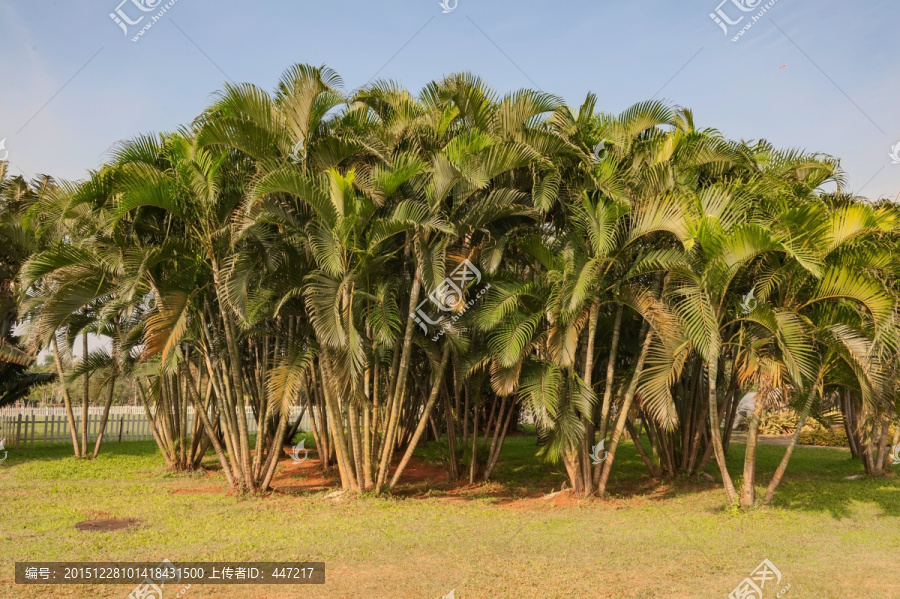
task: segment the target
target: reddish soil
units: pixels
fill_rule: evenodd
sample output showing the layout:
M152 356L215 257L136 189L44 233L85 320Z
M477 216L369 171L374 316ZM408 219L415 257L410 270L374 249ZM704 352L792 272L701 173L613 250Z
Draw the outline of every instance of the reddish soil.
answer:
M291 494L340 489L340 477L335 467L327 474L323 471L321 459L316 458L316 450L309 450L307 459L298 463L291 459L281 460L278 469L272 483L272 487L278 492ZM426 463L419 458L413 457L405 468L399 484L416 487L426 483L429 485L447 483L447 476L442 466ZM391 475L395 472L399 458L390 471ZM290 456L289 448L285 448L285 455Z
M447 475L443 467L433 464L429 464L415 457L413 457L405 468L399 482L401 484L414 484L428 482L433 483L447 483L448 479ZM391 477L396 470L397 464L394 464L390 470Z
M326 475L323 471L321 460L309 456L307 460L297 463L290 459L282 461L272 482L272 486L277 492L292 494L307 492L313 492L340 488L340 480L336 470Z
M565 490L550 497L544 496L530 497L498 503L503 507L515 510L531 510L535 508L548 507L568 507L581 504L586 503L586 500L573 494L571 490Z

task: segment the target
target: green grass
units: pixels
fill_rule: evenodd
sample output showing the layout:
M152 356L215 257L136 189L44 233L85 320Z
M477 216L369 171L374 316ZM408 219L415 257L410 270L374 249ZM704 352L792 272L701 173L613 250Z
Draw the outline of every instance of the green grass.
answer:
M565 479L561 467L537 462L534 437L509 437L493 483L472 488L405 489L393 496L326 500L324 492L296 496L276 494L264 499L229 496L218 472L200 476L167 473L153 442L111 444L96 462L74 460L65 446L14 450L0 467L0 597L127 597L129 586L18 587L12 583L14 561L216 561L326 561L325 586L283 587L193 586L184 597L439 598L455 588L457 598L583 597L628 598L672 597L723 598L766 557L781 570L789 599L887 598L900 596L900 482L896 478L843 480L863 470L844 450L798 448L773 507L735 512L724 506L722 487L701 480L651 481L632 446L625 445L617 458L610 499L583 501L542 500L538 495L559 489ZM76 521L108 517L140 519L144 524L128 531L89 533L74 530ZM759 453L759 483L766 484L785 448L761 446ZM741 472L743 446L733 445L729 460L732 474ZM420 453L426 460L440 462L441 446L432 443Z

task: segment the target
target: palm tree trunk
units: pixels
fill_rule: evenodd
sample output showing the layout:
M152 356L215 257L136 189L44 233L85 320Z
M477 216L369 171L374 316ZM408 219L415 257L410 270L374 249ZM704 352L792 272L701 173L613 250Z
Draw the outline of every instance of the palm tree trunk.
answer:
M601 495L605 494L609 478L615 458L616 452L625 427L630 409L635 395L646 358L648 354L653 336L653 332L645 320L645 332L642 346L629 387L624 398L610 444L607 450L607 458L601 463L602 471L598 485L597 492Z
M444 409L447 428L449 460L448 459L449 467L449 478L450 482L456 482L459 477L459 470L457 453L456 448L456 434L455 421L449 395L444 385L443 395L444 399Z
M227 456L221 444L214 428L209 419L208 415L194 383L192 376L188 373L187 377L189 394L194 408L195 415L201 420L208 439L212 445L221 465L222 469L230 488L238 491L240 483L233 473Z
M355 403L351 399L348 406L348 419L351 439L353 446L352 454L354 459L358 488L362 490L366 488L365 476L364 474L365 468L364 466L362 441L359 428L359 412Z
M636 449L639 455L644 462L653 478L658 478L661 474L660 470L647 454L640 440L640 433L636 431L630 418L626 420L626 430L633 441Z
M409 308L406 328L403 341L402 352L395 383L396 387L392 402L390 418L387 426L385 443L382 449L382 453L378 475L376 482L376 490L380 490L386 482L400 418L400 408L405 391L412 347L412 335L416 325L413 319L413 313L417 306L420 292L423 270L421 265L417 265L411 288Z
M583 484L583 492L588 495L594 491L592 482L591 463L589 456L595 438L594 407L591 414L581 414L582 423L585 430L582 441L580 454L578 458ZM592 305L589 318L583 380L593 396L592 376L594 365L594 347L599 316L600 304L599 300L595 300Z
M478 420L480 411L477 407L474 411L472 436L471 453L469 479L469 484L474 484L477 465L477 451L478 429Z
M718 407L717 384L719 361L719 355L714 355L707 365L709 385L709 393L708 397L710 430L713 449L722 478L729 504L733 505L737 500L737 493L727 468L722 441L719 419Z
M372 410L371 406L368 404L363 407L363 467L364 477L363 482L365 491L371 489L374 485L372 467L373 464L372 459L373 450L371 418Z
M116 379L116 375L113 374L109 383L109 389L107 399L105 403L93 452L92 459L96 459L98 457L107 424L112 402L113 402Z
M73 409L72 403L66 382L59 354L58 341L54 332L52 339L53 356L58 378L61 386L64 404L66 411L67 421L73 445L74 454L76 458L80 458L81 456Z
M176 465L171 456L171 453L166 445L159 432L156 422L151 413L147 396L142 384L137 379L136 384L141 400L145 415L147 419L151 433L165 460L168 469L172 470L176 469Z
M615 364L621 331L624 306L620 304L617 309L610 346L610 352L607 366L605 386L601 416L601 422L600 439L606 439L607 431L608 420L610 411L615 370Z
M485 481L489 480L491 475L497 464L508 432L512 414L515 412L517 403L515 399L513 399L506 416L502 424L501 434L499 440L496 444L492 443L492 451L490 455L488 463L485 469L484 476Z
M393 489L396 485L403 471L410 460L427 425L441 388L446 367L449 360L451 345L448 340L445 344L440 364L435 374L430 395L427 403L412 438L400 463L395 471L390 483L389 488Z
M755 502L755 473L758 439L758 433L762 409L762 395L758 393L756 403L750 421L745 456L743 475L743 486L741 496L741 507L752 507Z
M358 489L356 478L349 452L343 428L343 419L339 408L333 395L332 374L327 355L323 354L320 358L319 364L328 424L331 435L331 440L336 452L339 472L343 490Z
M288 415L282 414L279 419L279 423L276 431L274 440L270 448L264 471L264 476L259 488L262 493L268 490L276 469L278 460L283 454L283 441L288 419Z
M463 446L468 442L468 430L470 406L470 396L468 386L464 381L463 386L464 398L463 421L463 431L462 442Z
M90 381L90 375L85 371L83 383L82 423L81 440L81 448L80 453L81 457L85 457L87 453L89 422ZM87 333L83 334L83 352L82 361L85 362L88 357L88 346Z
M859 446L853 424L852 409L849 390L845 390L839 391L840 397L840 407L842 414L843 425L848 439L848 443L852 457L857 458L860 454Z
M484 480L487 472L488 467L500 434L504 415L509 397L504 395L499 405L499 412L496 416L494 423L489 422L488 427L485 432L485 441L490 433L491 427L493 425L494 431L488 451L488 458L482 476ZM497 403L495 399L495 404Z
M222 298L227 297L222 288L217 260L212 256L211 261L213 274L215 294L222 312L221 316L228 354L230 359L224 366L230 375L231 380L239 444L239 455L244 484L247 490L251 493L255 491L255 484L251 462L246 411L246 400L242 380L242 361L232 320L225 312L225 303Z
M816 385L814 385L810 391L801 413L795 432L792 436L791 441L767 489L764 499L764 504L770 504L787 468L788 463L796 445L802 429L809 415L816 393Z
M99 427L98 435L93 453L92 460L98 457L107 424L112 402L114 398L115 385L117 378L117 354L116 337L113 337L111 355L113 372L109 384L109 392L104 407Z
M611 408L613 387L615 371L615 365L621 330L624 306L619 303L614 322L612 338L610 344L610 352L606 372L606 377L604 393L601 410L600 423L600 439L605 441L608 431L608 426ZM592 487L599 490L599 482L603 467L603 463L594 465L592 477Z
M877 456L875 459L875 470L874 472L876 476L881 476L884 471L885 456L887 453L887 444L890 432L890 420L888 417L884 417L881 427L880 434L876 437L878 440Z

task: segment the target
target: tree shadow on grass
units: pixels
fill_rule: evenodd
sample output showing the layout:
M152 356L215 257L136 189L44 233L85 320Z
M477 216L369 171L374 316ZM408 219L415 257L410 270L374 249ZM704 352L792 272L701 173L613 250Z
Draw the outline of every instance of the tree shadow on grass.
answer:
M861 461L852 459L849 452L826 448L797 447L794 453L784 478L776 493L773 506L780 509L814 512L826 512L836 519L852 517L856 504L869 503L879 507L881 517L900 516L900 478L891 476L850 480L846 477L865 473ZM499 462L490 482L470 487L466 484L446 485L420 490L428 497L440 497L457 500L489 499L502 504L526 498L540 497L561 489L567 480L562 464L545 463L536 457L538 450L535 437L515 436L507 439ZM713 491L723 494L721 511L727 510L718 469L712 459L705 469L716 481L711 482L701 478L679 478L672 480L658 480L650 477L632 442L624 442L617 453L609 488L612 499L661 501ZM782 446L759 445L757 459L757 493L760 501L786 449ZM745 445L732 443L727 460L730 471L739 487L745 451ZM441 464L446 455L446 444L431 442L416 453L426 461ZM461 465L466 480L468 472L468 451Z
M865 471L860 460L852 458L849 450L839 451L829 448L816 448L798 447L793 454L784 477L776 492L772 506L780 509L814 512L828 512L834 519L850 518L855 510L854 505L869 503L879 507L881 517L900 517L900 478L895 476L875 477L866 477L854 480L846 480L851 476L864 475ZM758 450L757 471L756 476L758 497L761 499L785 451L785 446L759 445ZM732 444L728 458L729 470L733 473L740 473L743 467L745 445Z
M31 462L43 462L74 459L74 454L71 443L55 443L57 444L38 445L31 447L7 447L8 457L2 466L12 466L25 464ZM102 444L98 459L106 457L140 457L149 458L155 456L162 460L162 457L154 441L131 441L122 443L114 442ZM93 454L93 440L88 446L88 453Z

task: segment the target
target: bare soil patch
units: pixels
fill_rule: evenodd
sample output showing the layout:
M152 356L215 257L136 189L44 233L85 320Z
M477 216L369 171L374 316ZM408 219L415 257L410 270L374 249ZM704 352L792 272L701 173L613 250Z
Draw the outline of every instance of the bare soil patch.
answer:
M314 456L316 450L309 450L307 459L297 462L292 459L281 460L271 486L278 492L289 494L306 493L340 489L340 479L336 467L328 472L324 470L320 459ZM403 486L415 488L424 485L430 486L448 483L448 478L442 466L428 463L417 457L413 457L407 465L399 482ZM394 464L389 472L392 477L398 464ZM291 454L286 447L285 455Z

